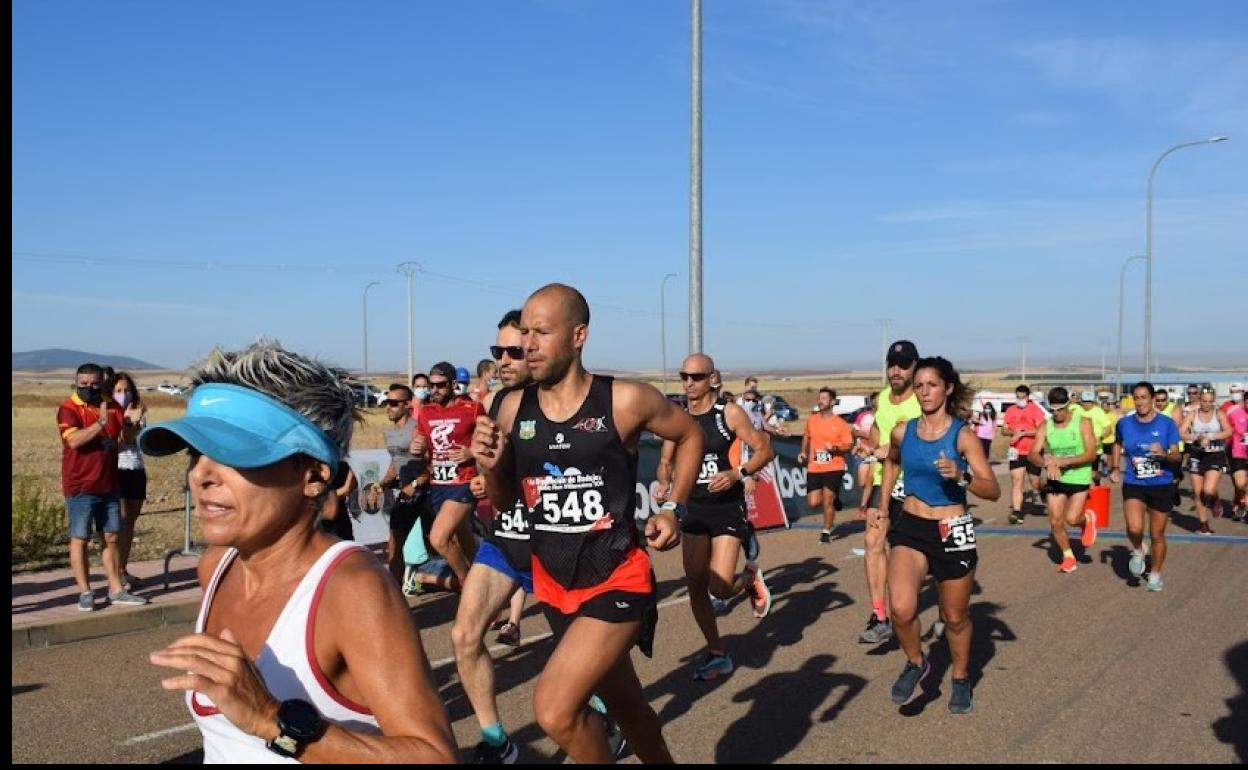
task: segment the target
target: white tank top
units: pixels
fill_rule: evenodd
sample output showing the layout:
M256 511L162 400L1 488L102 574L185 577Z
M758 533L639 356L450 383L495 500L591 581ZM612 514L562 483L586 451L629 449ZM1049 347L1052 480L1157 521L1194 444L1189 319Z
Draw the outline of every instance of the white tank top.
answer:
M377 720L367 707L353 703L340 694L320 669L314 654L314 620L324 588L333 569L350 554L367 549L351 542L339 542L330 547L316 562L299 584L279 616L264 646L255 662L270 692L277 700L300 699L311 703L327 722L355 731L373 734L381 734ZM188 690L187 705L203 736L204 763L297 763L295 759L285 758L267 749L262 738L243 732L218 711L206 695ZM196 624L196 632L202 633L219 583L238 553L230 548L216 568L205 594Z

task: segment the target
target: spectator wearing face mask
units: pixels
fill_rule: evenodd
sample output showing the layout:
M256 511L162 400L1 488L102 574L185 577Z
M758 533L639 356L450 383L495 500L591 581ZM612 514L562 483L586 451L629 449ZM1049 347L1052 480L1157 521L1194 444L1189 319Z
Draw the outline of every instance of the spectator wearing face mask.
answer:
M118 462L119 492L122 522L118 543L118 554L123 586L127 592L137 588L138 582L127 570L136 524L146 499L147 477L141 453L137 444L137 436L147 423L147 406L141 400L140 394L133 378L128 372L116 372L108 389L116 409L122 413L124 425L119 445Z
M499 382L498 375L498 365L491 359L483 359L477 363L477 385L472 394L472 399L483 404L488 394L498 387Z
M458 367L455 371L455 383L453 388L453 392L456 397L464 397L468 396L471 382L471 376L469 370L464 367Z
M102 538L102 560L108 583L108 596L111 603L122 605L144 605L148 601L125 590L122 583L118 544L121 522L118 467L118 450L124 427L123 412L104 394L104 370L96 364L86 362L76 370L74 393L60 404L57 415L58 427L62 442L62 485L69 521L71 567L79 593L78 606L80 611L89 612L95 610L95 594L89 583L88 543L94 529Z
M413 395L411 406L411 415L413 419L417 418L421 407L429 401L430 393L428 374L418 373L413 376L411 383L411 388Z

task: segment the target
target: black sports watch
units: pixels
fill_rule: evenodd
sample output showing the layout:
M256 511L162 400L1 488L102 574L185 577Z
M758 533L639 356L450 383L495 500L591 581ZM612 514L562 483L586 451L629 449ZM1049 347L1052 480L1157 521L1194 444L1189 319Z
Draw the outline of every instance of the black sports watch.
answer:
M969 471L964 471L958 482L961 487L966 488L974 481L974 475Z
M297 699L281 701L277 716L278 736L265 745L269 750L283 757L293 758L305 744L317 738L324 732L326 725L322 717L313 705L305 701Z

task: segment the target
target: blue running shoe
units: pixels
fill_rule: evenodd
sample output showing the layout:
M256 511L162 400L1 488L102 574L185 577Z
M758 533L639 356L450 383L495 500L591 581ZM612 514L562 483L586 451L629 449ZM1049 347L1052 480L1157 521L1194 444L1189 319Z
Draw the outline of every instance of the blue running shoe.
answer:
M891 688L891 697L894 703L900 706L909 705L919 694L919 685L930 671L930 663L924 655L921 664L916 665L908 661Z
M969 678L965 679L951 679L951 695L948 704L949 711L954 714L967 714L973 711L972 691Z
M725 653L708 653L703 662L695 668L694 679L708 681L731 674L734 668L732 661Z

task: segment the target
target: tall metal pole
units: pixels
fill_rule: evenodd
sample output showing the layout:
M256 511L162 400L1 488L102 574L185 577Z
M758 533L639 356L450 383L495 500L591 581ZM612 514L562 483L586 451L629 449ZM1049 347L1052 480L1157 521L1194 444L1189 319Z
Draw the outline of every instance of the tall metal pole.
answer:
M880 324L881 328L881 364L882 386L888 386L887 369L887 357L891 326L894 321L891 319L877 319L876 323Z
M1146 278L1145 303L1144 376L1147 381L1151 372L1152 356L1152 218L1154 175L1163 160L1172 153L1183 148L1226 141L1228 136L1216 136L1208 139L1178 144L1168 149L1160 155L1151 167L1148 178L1147 195L1146 228Z
M1117 389L1116 398L1121 400L1123 383L1122 378L1122 359L1123 341L1125 273L1128 266L1132 261L1145 259L1145 255L1136 255L1126 258L1120 270L1120 288L1118 322L1117 355Z
M413 262L404 262L398 265L398 271L406 276L407 316L407 383L411 384L414 374L413 358L412 299L412 277L420 268L420 264Z
M661 281L660 298L661 332L661 346L662 368L661 378L662 384L662 391L666 396L667 392L666 338L665 303L665 286L668 279L676 277L676 273L667 273Z
M1027 384L1027 347L1029 339L1027 338L1021 338L1022 348L1021 371L1021 384Z
M368 346L368 321L367 298L369 289L376 285L380 285L380 281L374 281L367 284L363 292L363 356L364 360L363 369L365 384L369 379Z
M692 0L691 153L690 180L689 307L689 354L703 352L702 255L702 133L701 0Z
M1106 370L1106 357L1107 355L1106 346L1102 341L1101 371L1102 377L1102 383L1106 380L1107 371Z

